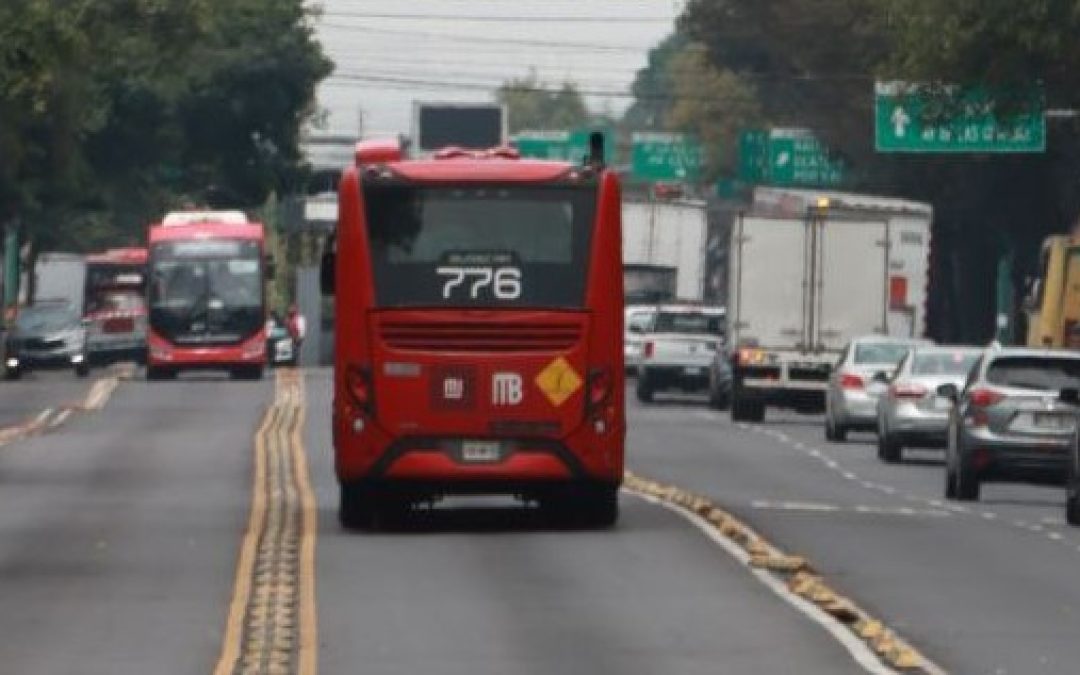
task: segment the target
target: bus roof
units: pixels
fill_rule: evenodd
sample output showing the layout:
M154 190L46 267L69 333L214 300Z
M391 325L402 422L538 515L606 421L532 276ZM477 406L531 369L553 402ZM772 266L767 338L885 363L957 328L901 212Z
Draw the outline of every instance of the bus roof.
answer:
M546 182L573 177L582 173L566 162L494 157L461 156L460 157L408 160L382 165L392 174L407 180L426 183L469 182Z
M146 264L148 257L148 249L141 247L124 247L122 248L114 248L101 252L94 253L86 255L86 262L90 264L124 264L133 265Z
M149 232L149 240L151 244L166 241L179 241L206 238L218 238L262 240L264 236L263 224L257 222L229 223L206 221L200 221L182 225L165 225L158 223L151 225Z

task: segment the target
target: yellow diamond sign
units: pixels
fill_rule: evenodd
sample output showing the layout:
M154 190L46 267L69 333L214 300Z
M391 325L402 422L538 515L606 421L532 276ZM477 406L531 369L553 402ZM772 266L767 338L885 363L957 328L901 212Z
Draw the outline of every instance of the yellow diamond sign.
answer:
M555 359L540 372L535 379L535 383L556 408L560 406L582 386L582 379L567 360L560 356Z

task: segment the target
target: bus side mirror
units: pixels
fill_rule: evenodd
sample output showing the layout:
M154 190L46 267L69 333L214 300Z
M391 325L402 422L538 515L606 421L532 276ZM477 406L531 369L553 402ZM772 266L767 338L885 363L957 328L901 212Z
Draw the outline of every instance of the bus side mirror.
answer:
M267 280L273 280L276 275L276 262L274 258L271 254L266 254L264 262L265 276Z
M336 264L336 241L332 236L326 243L321 257L320 268L320 288L323 296L332 297L335 292Z

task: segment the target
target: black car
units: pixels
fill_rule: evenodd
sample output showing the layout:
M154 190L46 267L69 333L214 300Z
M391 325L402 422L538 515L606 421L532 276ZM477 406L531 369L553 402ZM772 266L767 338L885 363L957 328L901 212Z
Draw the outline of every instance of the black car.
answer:
M29 370L41 368L73 368L77 376L84 377L89 374L89 364L86 355L86 331L79 313L68 303L53 303L49 302L25 307L19 311L14 328L6 339L5 376L9 379L16 379Z

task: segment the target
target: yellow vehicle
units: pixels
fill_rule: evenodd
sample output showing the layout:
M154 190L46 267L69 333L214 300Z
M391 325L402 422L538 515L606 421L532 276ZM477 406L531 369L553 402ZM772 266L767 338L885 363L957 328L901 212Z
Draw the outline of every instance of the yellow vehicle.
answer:
M1080 235L1053 235L1044 241L1040 258L1040 275L1030 287L1030 293L1025 306L1028 317L1027 345L1032 347L1069 348L1080 348Z

